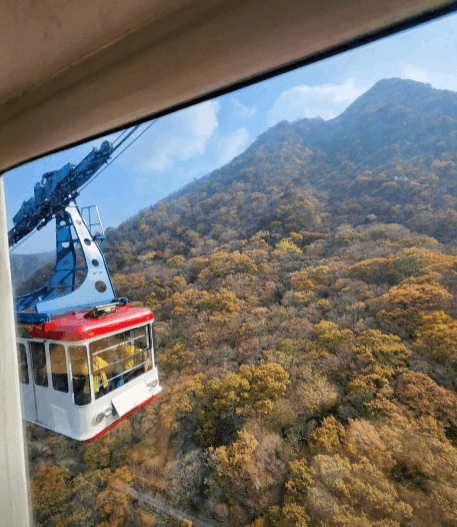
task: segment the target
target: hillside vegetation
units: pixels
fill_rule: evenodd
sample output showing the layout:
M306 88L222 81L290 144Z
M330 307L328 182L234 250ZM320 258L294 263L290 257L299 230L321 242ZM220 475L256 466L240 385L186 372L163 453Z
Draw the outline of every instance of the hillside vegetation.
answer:
M50 275L49 268L54 266L55 260L55 252L47 252L49 253L31 254L18 254L12 253L10 256L10 261L13 285L14 289L16 295L20 295L29 291L36 289L43 284Z
M154 494L221 525L261 527L396 527L457 526L457 257L456 244L457 210L457 95L411 81L392 79L379 82L336 119L282 122L262 135L246 152L227 165L108 232L105 251L118 295L143 302L155 312L157 361L164 390L153 403L94 443L80 445L29 425L28 430L32 493L37 523L43 527L79 526L118 527L172 524L134 497L137 490Z

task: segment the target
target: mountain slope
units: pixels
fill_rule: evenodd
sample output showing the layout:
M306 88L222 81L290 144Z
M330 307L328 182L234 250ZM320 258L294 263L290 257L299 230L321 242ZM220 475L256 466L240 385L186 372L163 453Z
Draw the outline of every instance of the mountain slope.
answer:
M78 475L71 475L59 465L74 445L43 430L30 432L32 491L42 527L55 527L56 510L68 523L102 525L108 522L107 515L120 526L132 523L149 526L162 524L140 500L130 499L133 488L213 521L214 524L241 527L330 526L448 527L457 523L457 221L454 96L420 84L396 79L380 82L336 119L284 122L262 134L242 156L109 232L105 251L118 295L141 301L155 312L155 354L163 391L151 404L93 443L81 445L76 450L77 462L85 468ZM74 499L60 499L55 481L70 481ZM121 506L126 521L119 525L119 507L112 508L109 495Z
M333 120L305 119L292 123L282 122L265 132L243 153L226 166L191 184L157 205L143 211L117 228L109 231L106 245L107 257L113 270L119 270L136 255L149 254L152 250L186 254L205 240L214 240L216 244L226 243L232 236L247 238L259 230L268 230L272 237L279 239L292 231L329 231L344 223L350 223L355 226L374 221L402 223L410 229L449 242L455 237L457 193L455 158L457 144L457 94L432 88L414 81L387 79L379 82Z
M37 254L18 254L12 253L10 256L10 261L13 285L17 295L28 290L36 289L43 284L39 280L35 288L34 283L24 284L31 279L36 272L41 270L46 265L53 265L55 261L55 251Z

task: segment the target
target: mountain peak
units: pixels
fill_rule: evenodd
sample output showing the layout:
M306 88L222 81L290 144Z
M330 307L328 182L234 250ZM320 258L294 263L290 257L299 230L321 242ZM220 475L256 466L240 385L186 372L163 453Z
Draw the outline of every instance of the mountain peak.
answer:
M446 90L442 90L434 88L429 84L416 81L409 79L391 78L381 80L351 104L337 119L342 120L352 117L359 117L363 114L370 113L379 109L389 107L402 106L429 115L447 115L457 119L457 93Z

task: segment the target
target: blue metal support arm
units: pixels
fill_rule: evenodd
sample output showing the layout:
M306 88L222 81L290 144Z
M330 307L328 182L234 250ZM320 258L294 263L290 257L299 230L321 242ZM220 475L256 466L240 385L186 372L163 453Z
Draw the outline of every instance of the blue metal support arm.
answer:
M95 148L77 165L67 164L58 170L45 173L40 181L35 184L33 197L23 203L20 209L13 219L14 227L8 232L9 246L16 244L35 229L39 230L43 227L53 218L60 214L63 209L79 195L79 189L89 181L102 166L106 164L114 152L141 126L137 125L115 146L108 141L104 141L99 149Z
M20 319L23 310L31 310L35 313L48 314L111 302L115 299L115 294L106 263L100 248L86 224L75 202L71 202L65 209L56 215L56 262L53 275L43 287L30 293L16 298L16 310ZM79 287L75 288L78 269L77 264L77 250L80 246L84 259L84 268L86 275Z

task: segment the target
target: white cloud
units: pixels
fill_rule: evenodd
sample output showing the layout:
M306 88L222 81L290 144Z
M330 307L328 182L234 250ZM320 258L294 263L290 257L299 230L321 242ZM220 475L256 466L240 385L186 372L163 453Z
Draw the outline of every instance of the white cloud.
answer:
M424 83L428 83L430 82L428 73L426 71L412 67L407 65L403 69L401 76L402 78L409 79L417 81Z
M219 125L217 115L220 108L218 101L208 101L186 109L161 119L136 143L128 151L127 162L142 170L149 171L163 171L172 167L175 161L185 161L205 153L206 144Z
M256 113L257 110L256 107L249 107L240 102L237 98L233 98L231 101L233 108L233 114L235 118L240 119L247 119L253 117Z
M267 114L267 120L269 127L283 120L287 120L291 122L303 118L321 117L324 119L330 119L340 114L351 103L365 91L362 87L355 87L354 80L348 80L341 85L325 84L316 86L300 85L284 92L279 96Z
M243 152L248 145L249 139L249 133L246 128L239 128L230 135L221 137L218 143L218 148L217 146L219 161L221 166L226 164L229 162L235 157Z
M409 65L405 65L402 69L400 75L401 78L408 79L430 84L434 88L445 90L457 91L457 76L452 69L447 73L443 73L419 68Z

